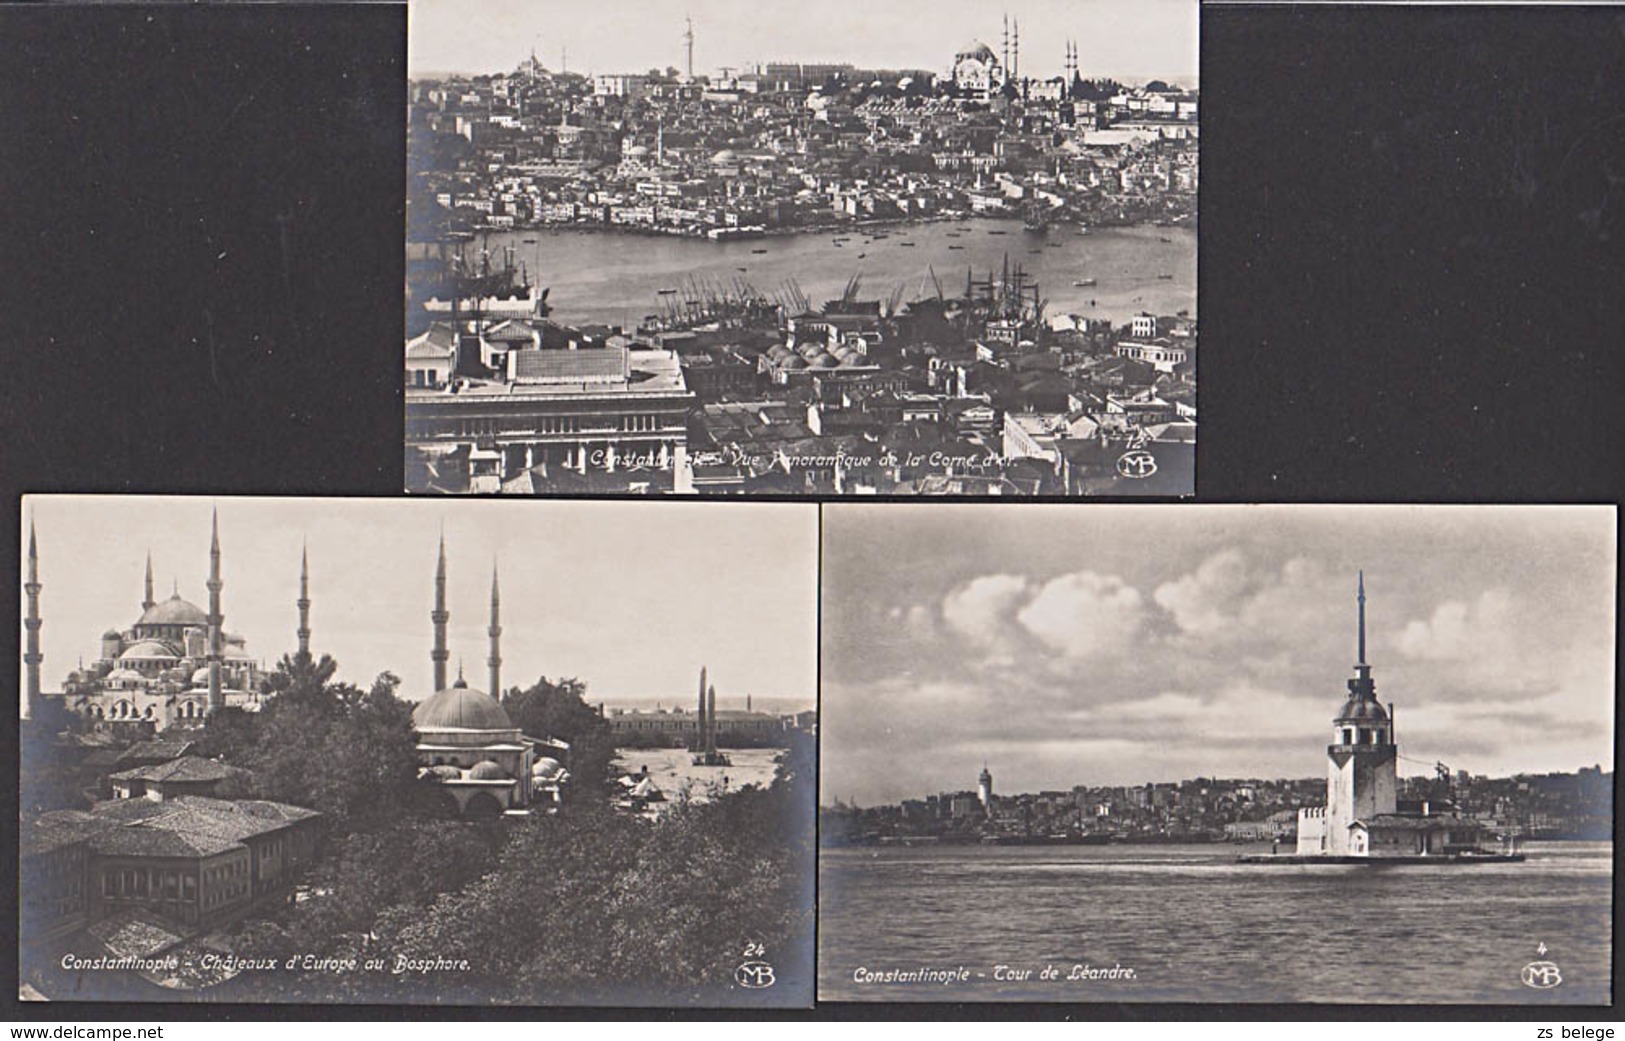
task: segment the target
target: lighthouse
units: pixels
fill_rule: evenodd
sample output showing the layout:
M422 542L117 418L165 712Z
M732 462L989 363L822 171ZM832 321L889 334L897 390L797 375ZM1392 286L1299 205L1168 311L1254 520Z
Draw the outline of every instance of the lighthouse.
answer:
M1348 696L1334 720L1333 742L1328 746L1327 801L1325 807L1300 811L1297 853L1302 854L1348 855L1367 852L1354 849L1353 824L1367 822L1380 815L1395 815L1397 808L1397 752L1392 713L1377 700L1370 665L1366 659L1365 593L1361 571L1358 582L1357 660L1354 677L1347 681Z

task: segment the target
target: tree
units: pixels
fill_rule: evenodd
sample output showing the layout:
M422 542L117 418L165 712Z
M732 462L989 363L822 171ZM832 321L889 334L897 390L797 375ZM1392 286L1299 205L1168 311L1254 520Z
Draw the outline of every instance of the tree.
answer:
M509 690L502 697L502 705L515 725L529 737L562 739L571 745L569 768L578 797L593 797L602 793L608 783L614 748L608 725L599 712L585 702L586 684L577 679L562 679L555 684L544 676L529 688Z

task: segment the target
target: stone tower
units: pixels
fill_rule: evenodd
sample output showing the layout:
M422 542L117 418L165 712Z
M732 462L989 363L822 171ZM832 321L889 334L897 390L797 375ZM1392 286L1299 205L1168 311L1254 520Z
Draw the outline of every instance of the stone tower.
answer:
M1349 696L1334 721L1334 741L1328 748L1328 780L1324 852L1331 855L1350 855L1350 824L1381 814L1394 814L1397 808L1397 748L1391 715L1377 700L1370 666L1366 660L1365 595L1361 571L1358 588L1358 624L1356 676L1348 681Z

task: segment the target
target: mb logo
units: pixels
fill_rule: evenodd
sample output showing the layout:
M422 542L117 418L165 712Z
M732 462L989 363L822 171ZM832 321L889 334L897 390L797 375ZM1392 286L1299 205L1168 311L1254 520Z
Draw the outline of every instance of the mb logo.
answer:
M771 987L776 982L773 968L769 963L758 961L746 961L735 968L736 980L740 986L751 989L760 989Z
M1527 986L1539 989L1553 989L1562 983L1559 965L1549 961L1536 961L1525 965L1521 971L1522 982Z
M1115 464L1117 472L1125 478L1138 479L1148 478L1157 472L1157 460L1151 452L1144 450L1134 450L1121 454Z

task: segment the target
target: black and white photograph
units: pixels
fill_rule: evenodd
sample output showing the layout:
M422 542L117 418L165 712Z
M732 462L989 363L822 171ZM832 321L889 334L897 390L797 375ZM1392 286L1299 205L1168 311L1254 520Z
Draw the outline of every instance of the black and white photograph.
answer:
M680 7L640 0L581 5L510 0L417 0L410 21L404 381L406 490L417 493L1182 496L1195 493L1197 302L1198 4L1193 0L1031 0L1005 8L963 0L770 6L702 0Z
M1101 505L1097 508L825 504L823 512L819 1000L1604 1005L1612 1001L1616 512L1610 507Z
M20 987L24 1000L790 1007L812 1004L818 516L814 505L156 497L29 496L23 503L23 686L20 699Z

